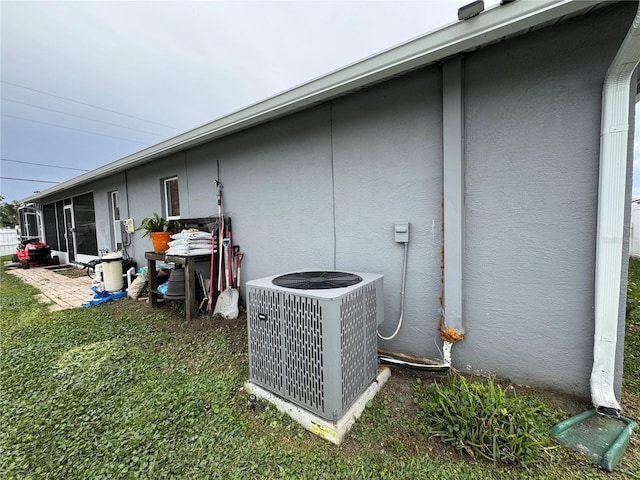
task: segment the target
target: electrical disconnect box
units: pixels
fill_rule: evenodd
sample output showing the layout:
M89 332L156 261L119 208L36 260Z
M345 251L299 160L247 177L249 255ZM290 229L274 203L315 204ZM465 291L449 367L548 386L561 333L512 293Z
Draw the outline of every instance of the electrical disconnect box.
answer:
M409 243L409 222L396 222L394 225L394 238L395 242L402 243Z
M134 220L130 218L123 221L125 226L125 231L129 233L133 233L135 229L134 226Z

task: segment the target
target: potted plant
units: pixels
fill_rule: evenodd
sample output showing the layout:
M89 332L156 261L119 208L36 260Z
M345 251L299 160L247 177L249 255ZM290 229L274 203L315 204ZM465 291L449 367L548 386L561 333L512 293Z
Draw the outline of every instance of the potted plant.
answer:
M152 217L142 219L139 226L136 230L140 230L144 231L143 237L149 235L152 241L153 248L155 253L163 253L169 248L167 243L171 240L170 236L174 233L180 232L180 223L176 220L167 220L154 212Z

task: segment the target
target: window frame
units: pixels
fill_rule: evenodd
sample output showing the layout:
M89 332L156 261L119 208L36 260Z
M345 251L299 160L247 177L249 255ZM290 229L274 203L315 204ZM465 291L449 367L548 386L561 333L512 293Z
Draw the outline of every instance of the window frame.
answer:
M176 220L180 219L179 183L178 177L179 176L176 175L162 179L163 202L164 204L165 218L169 220ZM176 199L177 201L177 215L175 214L176 212L171 211L172 205L172 201L173 197L171 194L171 190L170 185L175 182L176 190L175 194L177 195Z
M120 220L119 196L118 190L114 190L109 192L110 199L111 215L113 221Z
M111 231L112 247L114 251L119 250L122 246L122 238L120 222L119 194L117 189L112 191L108 192L109 200L109 208L111 220Z

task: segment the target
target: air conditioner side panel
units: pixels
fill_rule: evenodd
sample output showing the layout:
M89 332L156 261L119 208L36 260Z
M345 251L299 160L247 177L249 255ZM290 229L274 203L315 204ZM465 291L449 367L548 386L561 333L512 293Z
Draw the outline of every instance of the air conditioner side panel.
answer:
M342 401L341 410L346 411L357 397L366 389L376 376L378 364L377 357L377 324L379 299L383 296L379 288L378 282L370 282L342 299L341 314L341 332L340 336L341 350L341 397Z
M248 308L247 312L248 332L249 376L251 381L277 394L283 394L284 372L281 360L283 352L279 306L281 302L279 292L271 290L249 287L247 293Z

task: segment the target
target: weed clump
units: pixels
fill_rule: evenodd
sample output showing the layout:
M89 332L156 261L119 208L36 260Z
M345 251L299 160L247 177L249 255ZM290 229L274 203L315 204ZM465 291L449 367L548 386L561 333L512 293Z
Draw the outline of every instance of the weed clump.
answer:
M467 380L464 376L456 375L444 385L433 383L427 388L416 385L415 400L419 408L419 415L422 420L421 429L427 434L440 436L442 440L457 449L474 457L483 457L495 463L519 463L525 465L541 460L548 449L549 435L545 420L546 414L541 406L534 405L525 398L510 395L491 378L485 383Z

